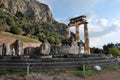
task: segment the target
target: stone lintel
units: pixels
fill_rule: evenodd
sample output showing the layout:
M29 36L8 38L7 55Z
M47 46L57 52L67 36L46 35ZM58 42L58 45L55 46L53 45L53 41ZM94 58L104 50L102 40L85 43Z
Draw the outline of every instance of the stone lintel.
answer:
M71 18L70 21L73 21L82 19L86 19L86 16L84 15L80 16L74 18Z

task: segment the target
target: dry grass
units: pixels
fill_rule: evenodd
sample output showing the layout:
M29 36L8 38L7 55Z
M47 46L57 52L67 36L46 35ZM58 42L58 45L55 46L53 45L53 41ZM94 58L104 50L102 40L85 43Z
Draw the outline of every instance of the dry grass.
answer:
M26 43L31 43L29 42L34 43L39 43L41 42L37 39L32 38L20 35L16 35L8 32L4 32L0 31L0 36L5 38L18 39Z

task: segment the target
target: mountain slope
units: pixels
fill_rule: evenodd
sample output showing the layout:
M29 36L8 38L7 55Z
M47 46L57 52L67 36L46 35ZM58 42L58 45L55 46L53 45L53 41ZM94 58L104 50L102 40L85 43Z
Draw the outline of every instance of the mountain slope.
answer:
M38 21L40 21L53 22L54 20L52 16L52 14L48 6L48 5L40 3L35 0L2 0L2 4L3 3L5 7L10 13L15 14L18 12L21 12L33 20Z
M62 23L57 23L59 22L55 21L49 8L47 5L40 3L35 0L2 0L2 2L0 4L0 29L1 31L5 31L13 33L18 35L22 35L30 37L37 37L40 41L44 42L46 41L52 44L54 43L58 44L65 38L66 34L66 25Z

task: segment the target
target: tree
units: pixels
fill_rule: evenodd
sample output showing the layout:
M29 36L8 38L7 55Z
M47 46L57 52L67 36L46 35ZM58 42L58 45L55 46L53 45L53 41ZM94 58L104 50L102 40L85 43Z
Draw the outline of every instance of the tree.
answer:
M98 54L103 52L103 50L98 48L92 47L94 48L90 48L91 53L93 53Z
M14 17L10 17L10 16L6 18L6 23L10 26L14 25L15 23L14 19L12 18Z
M11 32L18 35L22 33L22 29L18 27L14 26L12 27L11 28Z
M25 33L25 35L31 34L31 35L35 33L35 29L32 24L24 24L22 28Z
M120 50L117 48L109 48L108 51L110 54L116 55L120 56Z
M115 48L115 44L111 43L108 44L103 46L104 55L105 54L109 54L109 53L108 49L111 48Z
M16 17L20 18L24 17L24 14L22 12L18 11L17 11L15 15Z
M117 48L120 50L120 43L116 43L115 46Z

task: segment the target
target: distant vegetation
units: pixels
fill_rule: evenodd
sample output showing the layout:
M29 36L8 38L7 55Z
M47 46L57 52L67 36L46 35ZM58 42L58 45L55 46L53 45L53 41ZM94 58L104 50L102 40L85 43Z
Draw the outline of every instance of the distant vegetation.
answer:
M96 47L91 48L91 53L99 54L103 53L106 54L111 54L120 56L120 43L112 44L114 43L110 43L108 44L103 46L103 49L95 48Z
M103 46L103 50L105 54L111 54L120 56L120 43L112 44L114 43L110 43L108 44Z
M18 12L14 15L13 15L6 10L2 8L4 8L4 5L1 5L0 8L0 31L4 31L12 33L18 35L22 35L34 38L37 38L39 41L44 42L45 42L45 41L50 43L53 44L53 43L58 44L62 41L60 40L63 40L65 33L65 29L63 29L63 25L65 28L65 25L55 22L54 23L44 22L35 22L31 20L31 19L20 12Z

